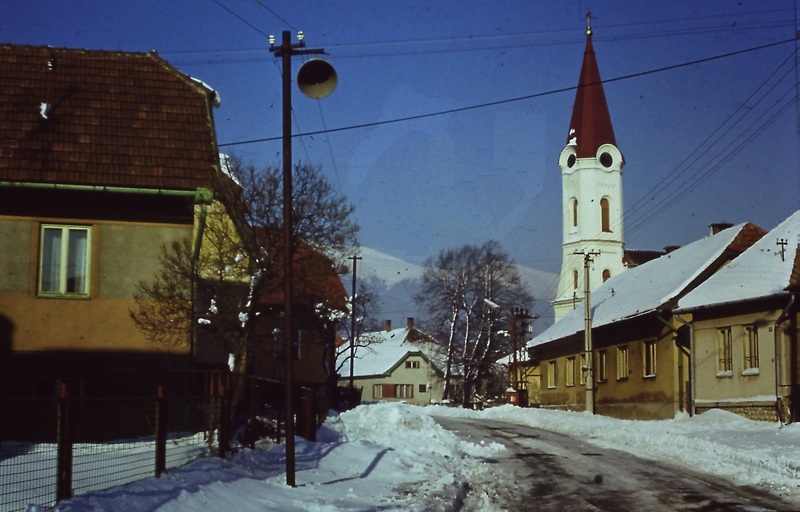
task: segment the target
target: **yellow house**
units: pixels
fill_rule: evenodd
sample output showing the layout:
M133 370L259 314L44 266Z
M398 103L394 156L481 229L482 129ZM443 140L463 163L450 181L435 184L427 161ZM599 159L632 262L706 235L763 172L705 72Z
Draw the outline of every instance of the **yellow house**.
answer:
M693 350L691 362L694 392L693 408L698 413L713 408L725 409L757 420L786 422L797 421L799 413L798 378L798 345L800 318L798 306L800 279L800 250L798 246L800 231L800 210L772 230L743 254L680 300L677 315L690 323Z
M407 327L392 329L388 321L385 330L360 335L371 338L374 342L366 347L359 348L353 363L353 376L354 386L362 389L361 398L363 402L382 401L399 401L415 405L426 405L440 402L444 389L444 375L435 362L435 343L431 338L414 327L412 319L408 319ZM349 374L349 365L345 364L346 375L342 374L342 380L347 382ZM343 355L349 354L345 347Z
M690 329L672 313L679 299L743 252L764 234L763 230L749 223L726 229L610 278L589 296L590 312L587 319L584 301L528 344L529 355L541 368L540 403L542 407L577 410L590 410L599 414L631 419L649 419L670 418L680 411L686 411L691 402ZM587 321L591 324L590 339L586 335Z
M154 275L159 269L161 248L175 242L196 246L196 215L212 201L221 178L212 111L219 99L213 90L177 70L154 53L134 53L0 45L0 141L0 259L3 263L0 286L0 362L5 382L24 395L52 396L56 379L69 380L75 393L85 396L119 393L153 392L152 372L165 368L185 367L190 361L190 343L170 347L152 345L129 316L137 283Z

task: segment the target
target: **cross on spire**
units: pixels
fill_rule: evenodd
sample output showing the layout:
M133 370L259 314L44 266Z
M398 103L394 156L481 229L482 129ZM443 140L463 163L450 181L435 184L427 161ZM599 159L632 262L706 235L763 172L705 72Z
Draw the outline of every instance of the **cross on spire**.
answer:
M587 37L591 37L592 33L590 21L591 14L590 10L587 9L586 20L586 33Z

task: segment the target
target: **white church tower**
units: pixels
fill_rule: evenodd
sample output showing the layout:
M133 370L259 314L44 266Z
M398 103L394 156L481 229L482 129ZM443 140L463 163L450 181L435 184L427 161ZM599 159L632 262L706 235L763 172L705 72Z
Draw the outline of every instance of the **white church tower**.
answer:
M623 156L616 144L611 121L592 44L592 33L587 13L586 46L566 144L559 157L562 180L563 250L560 278L554 306L556 322L572 309L583 299L586 285L584 265L589 262L589 287L590 293L611 276L623 271L622 179Z

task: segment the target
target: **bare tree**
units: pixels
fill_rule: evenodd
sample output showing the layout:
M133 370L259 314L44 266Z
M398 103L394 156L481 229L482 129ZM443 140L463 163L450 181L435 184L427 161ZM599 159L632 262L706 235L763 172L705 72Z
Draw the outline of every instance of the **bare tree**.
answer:
M282 169L276 165L259 168L233 157L222 162L227 175L214 192L222 207L210 208L203 233L203 251L195 254L189 241L165 248L161 260L161 268L153 280L140 282L131 314L140 329L154 342L169 345L188 339L197 326L235 357L238 371L251 372L257 310L260 298L281 290L283 259L283 212ZM356 235L359 228L352 218L354 207L336 191L318 166L297 164L293 173L293 220L291 240L294 266L299 270L294 277L302 280L299 290L309 296L297 298L310 303L312 309L329 319L331 306L316 303L313 291L326 288L324 281L331 275L320 263L319 254L329 259L340 273L345 272L344 260L357 246Z
M372 291L367 284L361 283L358 292L355 297L355 309L353 295L349 297L348 306L350 315L355 315L355 321L351 322L349 317L340 324L340 332L347 341L336 349L337 373L349 375L349 363L352 355L358 356L358 351L377 342L379 338L370 334L375 326L374 314L378 308L379 298L376 292ZM351 352L351 344L354 339L355 344ZM351 332L354 326L356 332Z
M474 389L481 379L490 377L490 370L495 361L508 353L508 339L495 330L496 316L484 299L507 306L527 307L534 298L523 286L516 267L497 241L489 241L481 246L465 245L459 248L444 250L435 258L426 260L421 289L414 301L423 307L428 316L426 323L430 332L439 333L446 352L445 387L443 399L450 398L453 375L460 374L462 381L461 399L465 404L470 401Z

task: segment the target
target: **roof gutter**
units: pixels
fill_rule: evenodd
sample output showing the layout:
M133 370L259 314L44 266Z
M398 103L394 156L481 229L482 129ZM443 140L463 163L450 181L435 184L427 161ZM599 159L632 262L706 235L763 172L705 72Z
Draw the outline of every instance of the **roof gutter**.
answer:
M17 188L49 189L54 190L100 192L155 195L194 197L196 203L209 203L213 198L213 190L201 186L194 190L180 190L174 189L152 188L120 187L111 186L91 185L62 184L54 183L23 182L0 181L0 187Z

